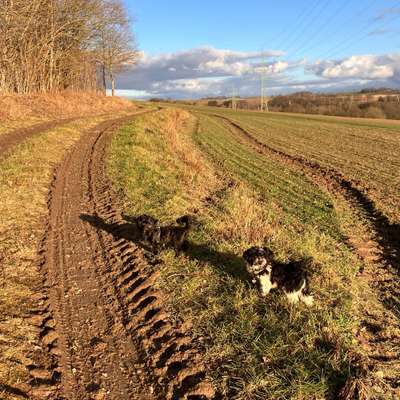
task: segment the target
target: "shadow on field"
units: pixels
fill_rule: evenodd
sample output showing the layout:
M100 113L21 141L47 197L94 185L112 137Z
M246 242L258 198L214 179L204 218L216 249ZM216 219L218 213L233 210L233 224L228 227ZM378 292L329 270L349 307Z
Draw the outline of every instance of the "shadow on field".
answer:
M184 254L190 259L205 263L209 263L219 274L226 274L231 276L236 279L247 281L249 277L245 268L243 259L233 253L216 251L206 244L197 244L190 242L187 249L184 250ZM147 251L152 252L151 247L142 240L138 229L135 222L135 216L125 216L123 217L126 222L120 223L109 223L100 217L95 215L81 214L80 219L91 224L93 227L107 232L113 236L115 240L124 239L132 242Z
M151 251L150 247L143 243L141 239L139 231L136 225L133 221L133 217L130 218L129 221L122 223L109 223L100 217L95 215L81 214L80 217L81 220L89 223L96 228L107 232L113 236L115 240L124 239L130 241L134 243L145 250Z
M304 371L314 372L317 366L324 374L328 391L325 398L329 400L339 399L339 393L349 376L349 365L345 362L339 365L329 362L330 358L334 356L339 358L340 348L336 339L322 337L315 341L313 349L307 349L307 354L299 363L298 368ZM297 313L288 307L282 307L279 302L275 303L273 299L266 303L260 300L257 312L261 315L277 316L269 322L260 320L258 324L252 327L257 334L262 335L265 343L270 343L271 349L276 349L277 344L281 343L282 329L285 328L291 331L298 329L297 324L306 325L311 313ZM191 260L210 265L221 277L221 283L228 275L238 281L249 282L249 278L242 257L231 252L224 252L215 250L207 243L200 244L191 242L183 254ZM124 239L133 243L146 251L144 255L150 265L157 265L160 261L157 256L143 242L135 222L135 216L123 216L124 220L117 223L110 223L95 215L81 214L80 219L88 223L97 230L104 231L112 235L115 240ZM294 373L295 366L291 365L296 357L291 355L290 346L278 351L281 355L276 355L273 362L262 359L258 361L261 368L269 368L278 371L282 377ZM233 389L231 398L236 394ZM236 385L233 378L231 384ZM290 345L291 338L287 341Z
M245 268L244 262L242 258L233 253L217 251L211 248L206 244L202 244L190 243L187 250L183 251L189 259L209 264L220 274L226 274L243 281L248 281L249 277Z

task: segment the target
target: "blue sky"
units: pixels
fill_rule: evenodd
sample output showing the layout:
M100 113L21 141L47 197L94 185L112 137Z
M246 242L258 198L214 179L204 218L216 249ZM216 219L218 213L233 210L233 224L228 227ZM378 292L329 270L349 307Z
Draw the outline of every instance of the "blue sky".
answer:
M320 91L332 91L385 84L396 86L399 82L400 26L400 0L296 0L266 1L252 0L237 2L222 0L185 1L181 0L157 1L124 0L129 13L134 19L134 32L140 49L143 53L142 58L135 70L123 73L118 81L119 88L130 90L141 95L187 98L223 94L233 85L244 95L257 94L257 78L260 74L260 65L265 65L269 68L265 72L270 80L272 94L308 89ZM262 51L259 58L255 53Z

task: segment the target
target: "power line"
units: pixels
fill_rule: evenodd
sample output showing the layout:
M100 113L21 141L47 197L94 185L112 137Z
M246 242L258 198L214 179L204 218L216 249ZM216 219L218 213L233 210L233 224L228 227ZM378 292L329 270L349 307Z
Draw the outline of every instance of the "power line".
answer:
M356 34L346 38L345 40L341 42L334 48L329 51L322 54L321 58L328 58L338 54L343 51L347 50L349 48L355 43L369 36L369 33L373 27L375 29L382 27L388 23L386 19L382 24L377 26L372 26L380 21L376 21L372 23L368 22L364 25L362 27ZM390 22L392 22L400 17L400 14L397 14L390 19ZM400 5L400 1L398 1L391 7L396 7ZM358 35L363 33L366 29L367 33L363 35L359 36Z
M293 56L301 51L304 52L310 47L310 40L312 43L313 39L321 40L319 38L320 35L329 25L345 8L346 4L350 4L348 0L344 0L336 10L336 11L327 18L317 30L313 31L301 44L295 51L291 53L291 56Z
M300 21L306 17L307 17L314 8L318 3L319 0L315 0L312 4L310 8L304 8L297 18L297 23L296 28L288 32L287 30L287 26L270 42L274 42L280 40L279 45L277 48L283 47L283 45L288 39L292 37L294 33L298 30ZM263 42L262 48L266 47L267 42ZM289 32L288 33L288 34L282 38L283 34Z
M319 10L317 6L313 11L317 12L314 14L312 13L311 19L311 23L305 25L292 41L290 42L288 46L284 48L284 51L287 52L294 46L295 46L298 40L298 38L302 36L306 32L308 27L312 25L314 20L318 19L325 9L329 2L329 0L325 0L325 3L319 3L323 5L322 6Z
M366 13L370 11L370 7L373 7L371 6L379 0L372 0L360 10L356 12L355 16L353 15L350 19L346 20L341 24L335 24L335 32L341 31L341 30L344 26L348 25L353 21L355 17L359 17L358 18L362 16ZM308 52L315 49L319 47L323 41L320 38L319 41L310 47L306 47L303 51L303 52L308 51Z

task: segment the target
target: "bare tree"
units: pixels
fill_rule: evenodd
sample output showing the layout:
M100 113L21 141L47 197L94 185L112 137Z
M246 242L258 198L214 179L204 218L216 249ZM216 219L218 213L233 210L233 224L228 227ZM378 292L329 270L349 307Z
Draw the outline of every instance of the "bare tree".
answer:
M0 93L21 93L55 91L67 89L80 90L95 90L101 86L98 82L99 65L115 87L115 74L135 60L137 52L132 44L133 40L129 30L129 20L120 1L98 0L0 0Z
M103 81L103 88L106 89L106 84L107 76L111 84L112 95L115 96L115 78L117 74L133 65L137 62L139 54L136 47L133 35L130 29L131 23L120 0L104 0L101 9L101 13L99 17L97 43L96 47L98 48L99 55L98 59L101 66Z

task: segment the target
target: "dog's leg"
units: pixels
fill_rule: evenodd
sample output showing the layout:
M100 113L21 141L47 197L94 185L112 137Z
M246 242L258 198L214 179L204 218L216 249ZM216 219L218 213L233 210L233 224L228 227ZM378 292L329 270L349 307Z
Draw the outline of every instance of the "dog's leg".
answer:
M181 251L188 251L189 249L189 242L190 241L186 240L182 243L181 247Z
M301 287L298 291L294 292L285 292L286 296L287 296L289 303L294 304L299 303L297 302L301 301L308 306L311 306L313 303L313 296L306 294L307 292L306 286L306 282L304 281Z
M261 295L264 297L266 297L269 293L273 286L270 277L270 275L265 274L260 276L259 275L260 289Z
M285 292L287 299L290 304L297 304L299 301L300 292Z
M308 306L312 306L314 301L314 299L312 295L307 294L307 284L305 281L301 289L299 297L302 302Z
M314 302L314 300L313 296L309 295L300 294L300 300L305 304L308 306L312 306Z

